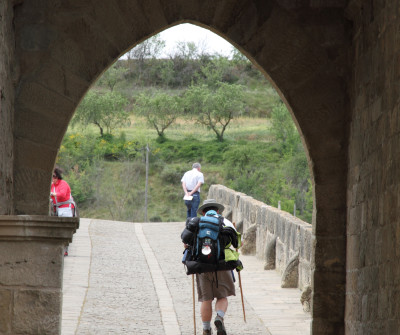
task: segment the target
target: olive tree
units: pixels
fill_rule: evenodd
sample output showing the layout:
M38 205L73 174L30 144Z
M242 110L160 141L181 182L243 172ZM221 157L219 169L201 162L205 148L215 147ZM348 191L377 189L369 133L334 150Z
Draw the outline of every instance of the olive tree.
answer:
M112 91L113 91L116 84L123 79L124 76L128 71L129 70L122 66L119 66L118 63L114 64L109 68L104 73L99 80L100 83L106 85Z
M104 134L104 128L107 134L111 134L114 129L129 123L129 114L126 109L129 102L120 93L110 92L103 93L98 91L90 90L79 105L71 122L72 125L79 125L85 127L92 124L98 127L102 137Z
M164 138L164 132L170 125L174 123L179 116L182 115L183 108L181 100L178 96L165 93L160 93L158 92L153 94L149 93L142 93L136 100L133 111L139 115L145 117L150 126L152 126L157 132L160 139Z
M243 86L235 84L219 83L218 87L214 89L204 84L191 86L185 93L185 106L190 116L194 118L198 123L204 125L215 133L218 141L222 142L223 140L224 134L231 120L241 112L244 108L243 99Z

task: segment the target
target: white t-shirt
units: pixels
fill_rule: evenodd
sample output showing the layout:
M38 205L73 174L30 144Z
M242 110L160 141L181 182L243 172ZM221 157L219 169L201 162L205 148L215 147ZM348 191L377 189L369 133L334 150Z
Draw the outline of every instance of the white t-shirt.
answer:
M186 172L183 177L182 176L181 182L185 182L186 188L189 191L193 190L196 186L198 182L202 182L200 183L204 184L204 178L203 173L199 172L197 168L193 168L192 170ZM200 193L200 188L198 190Z

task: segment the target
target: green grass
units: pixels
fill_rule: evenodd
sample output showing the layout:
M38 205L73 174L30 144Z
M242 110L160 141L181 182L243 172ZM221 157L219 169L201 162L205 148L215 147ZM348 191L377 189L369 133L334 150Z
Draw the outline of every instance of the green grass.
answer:
M271 138L269 132L270 121L266 118L249 118L243 117L241 118L233 119L224 134L224 139L231 141L248 140L265 141L269 142ZM189 138L194 138L199 141L211 141L217 138L216 137L215 133L204 126L198 124L193 121L180 119L175 123L165 130L165 136L171 140L183 140ZM119 130L125 132L128 140L135 139L140 139L144 141L150 141L155 139L158 137L155 129L150 127L149 126L144 118L132 116L131 119L131 126L123 128Z
M211 184L222 184L267 203L275 202L280 199L284 202L286 197L292 202L296 193L285 181L288 176L283 176L284 162L279 163L279 153L269 131L271 121L266 118L235 118L227 129L224 142L218 142L213 132L191 121L180 120L165 132L167 140L162 143L157 143L157 134L143 118L132 117L131 126L119 130L114 134L116 138L123 131L127 141L137 141L142 148L148 143L150 147L150 160L148 214L148 219L152 221L184 221L186 216L186 208L182 199L183 193L180 180L184 172L190 169L193 162L200 161L205 178L202 194L204 200ZM144 221L144 188L145 172L144 149L130 161L101 162L100 173L91 173L96 176L95 199L87 204L80 207L80 216L134 222ZM87 127L85 132L100 135L96 126ZM130 197L123 207L117 207L125 200L123 193ZM128 175L135 179L125 186ZM67 135L77 131L77 129L68 129ZM227 159L231 160L229 164L225 163ZM271 186L275 189L271 194Z

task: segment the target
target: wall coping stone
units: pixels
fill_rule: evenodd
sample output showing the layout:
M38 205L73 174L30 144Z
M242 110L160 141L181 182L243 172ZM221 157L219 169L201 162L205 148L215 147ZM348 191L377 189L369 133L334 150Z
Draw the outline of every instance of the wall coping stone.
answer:
M0 240L41 240L45 239L60 240L64 240L71 243L73 235L79 227L79 218L75 217L62 217L39 215L0 215Z

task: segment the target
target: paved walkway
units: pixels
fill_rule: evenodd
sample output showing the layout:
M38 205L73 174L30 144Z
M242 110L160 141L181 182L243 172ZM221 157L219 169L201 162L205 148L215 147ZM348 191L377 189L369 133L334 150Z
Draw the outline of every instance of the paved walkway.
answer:
M81 219L80 226L69 249L69 256L64 258L64 283L62 335L142 334L161 335L194 335L193 315L192 277L185 274L181 261L182 251L180 240L183 223L131 223L99 220ZM225 318L228 335L306 335L310 334L310 315L303 312L300 302L300 291L296 289L280 289L280 276L274 271L263 271L263 262L252 256L241 256L245 268L241 273L247 323L244 322L239 286L237 280L237 296L230 298L228 311ZM199 312L199 304L196 300L196 326L197 334L202 334Z

